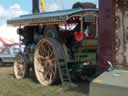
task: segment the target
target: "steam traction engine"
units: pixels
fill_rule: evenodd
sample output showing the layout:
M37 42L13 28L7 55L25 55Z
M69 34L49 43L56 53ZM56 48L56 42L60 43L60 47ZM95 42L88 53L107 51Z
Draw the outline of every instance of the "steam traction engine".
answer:
M16 57L14 64L14 70L15 76L17 79L21 79L28 75L29 70L32 66L33 71L34 71L38 81L43 85L47 86L56 83L61 75L58 75L60 67L65 66L63 65L67 64L68 70L72 79L78 78L85 79L89 77L94 75L96 71L96 60L97 32L97 18L98 10L96 9L94 4L92 4L85 9L79 8L80 3L75 4L73 8L73 9L59 11L51 12L38 13L39 11L38 6L38 2L32 3L37 5L33 5L33 14L28 15L24 15L10 20L8 20L8 24L14 25L19 27L17 31L17 32L20 36L20 39L21 45L25 45L24 52L20 52ZM66 72L62 71L60 71L64 74Z

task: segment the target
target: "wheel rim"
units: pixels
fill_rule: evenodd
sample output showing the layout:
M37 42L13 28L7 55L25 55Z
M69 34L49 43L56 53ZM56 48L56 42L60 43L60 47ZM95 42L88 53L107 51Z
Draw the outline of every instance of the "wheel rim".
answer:
M35 51L34 60L34 65L36 76L38 80L42 85L47 86L52 84L55 80L56 74L56 70L57 66L56 65L55 56L52 45L48 40L43 39L41 40L40 40Z
M17 55L17 56L14 62L14 72L15 76L17 79L21 79L25 77L25 64L26 66L24 58L22 55Z

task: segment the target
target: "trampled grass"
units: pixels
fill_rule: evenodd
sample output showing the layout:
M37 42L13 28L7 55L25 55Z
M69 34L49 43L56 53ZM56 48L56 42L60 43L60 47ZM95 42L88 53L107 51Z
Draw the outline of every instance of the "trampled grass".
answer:
M88 92L88 85L84 83L76 84L72 86L74 87L69 88L65 88L67 89L63 90L62 85L57 85L46 87L45 87L41 85L37 82L33 81L31 78L27 78L22 80L16 80L13 75L12 68L13 67L9 67L3 68L4 67L0 68L0 96L86 96L86 95Z

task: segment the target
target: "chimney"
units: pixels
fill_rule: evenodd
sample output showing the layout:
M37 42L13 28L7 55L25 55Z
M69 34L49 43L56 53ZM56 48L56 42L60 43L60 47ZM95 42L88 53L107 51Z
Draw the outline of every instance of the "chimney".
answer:
M39 13L40 12L39 7L39 0L32 0L32 13Z

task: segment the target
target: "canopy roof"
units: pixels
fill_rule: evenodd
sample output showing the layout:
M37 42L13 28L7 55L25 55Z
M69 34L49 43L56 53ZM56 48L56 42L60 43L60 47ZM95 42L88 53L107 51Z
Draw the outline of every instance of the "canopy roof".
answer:
M47 12L35 14L23 15L19 17L14 18L7 21L7 24L10 24L15 26L18 25L16 26L21 25L36 24L45 23L52 22L65 21L69 19L71 17L69 16L82 15L86 15L93 14L97 15L98 13L98 9L67 9L69 10L64 10L51 12Z

